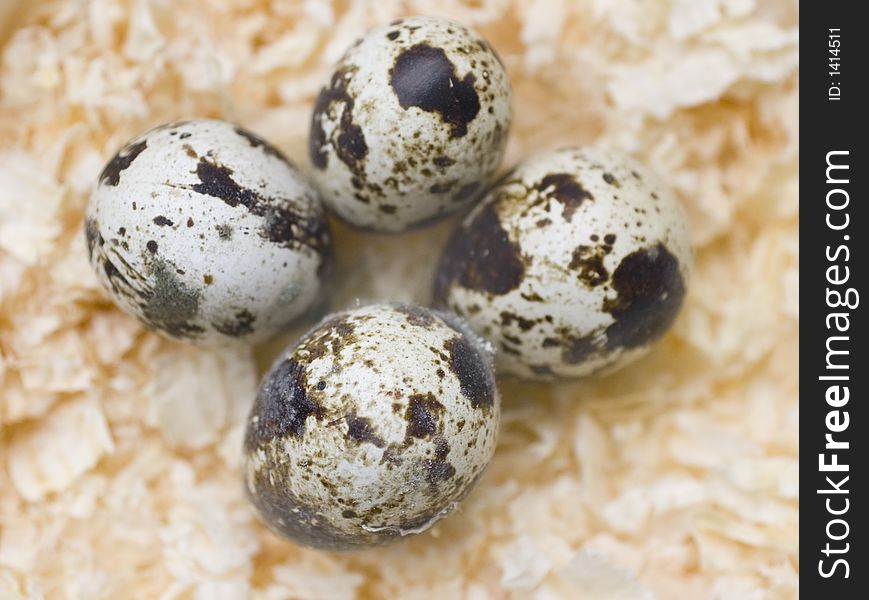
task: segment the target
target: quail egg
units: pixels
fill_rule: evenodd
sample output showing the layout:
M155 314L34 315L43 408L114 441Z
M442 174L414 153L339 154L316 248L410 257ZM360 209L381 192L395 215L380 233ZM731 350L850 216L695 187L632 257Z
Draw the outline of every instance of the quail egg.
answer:
M263 520L275 531L298 543L325 549L351 549L375 545L425 530L454 509L476 482L494 453L500 406L491 364L490 348L456 318L411 305L378 304L329 316L278 359L264 378L249 418L244 445L244 470L248 494Z
M102 171L86 211L85 230L90 259L99 279L116 303L151 329L172 338L209 345L240 340L255 342L284 330L317 297L322 273L329 260L331 240L325 215L315 190L280 152L263 139L238 126L218 120L193 120L162 125L132 140L115 155Z
M399 231L463 208L479 196L502 159L511 123L511 88L504 68L492 47L477 33L452 21L432 17L410 17L369 32L344 54L316 101L310 128L309 151L315 178L329 207L349 224L379 231Z
M435 284L435 302L456 312L497 347L499 371L528 379L583 376L605 368L614 369L640 356L671 327L683 303L692 263L688 221L673 193L646 167L620 153L596 149L567 149L534 157L506 175L454 232L441 258Z

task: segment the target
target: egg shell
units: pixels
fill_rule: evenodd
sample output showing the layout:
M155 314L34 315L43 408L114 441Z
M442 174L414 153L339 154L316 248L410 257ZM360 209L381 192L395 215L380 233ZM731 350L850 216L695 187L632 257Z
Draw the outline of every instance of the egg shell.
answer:
M507 75L495 51L478 33L446 19L431 17L410 17L373 30L355 43L343 56L316 101L311 123L309 150L315 178L330 209L355 226L384 231L398 231L421 224L462 208L479 197L503 157L511 122L511 89Z
M254 343L284 330L317 296L331 252L328 225L316 191L276 148L252 133L229 122L203 119L164 124L132 140L112 158L101 174L86 211L85 230L90 259L100 281L120 307L163 336L205 344L221 344L241 340Z
M506 175L453 233L441 259L435 284L435 301L462 316L497 348L499 372L531 379L584 376L604 369L615 369L643 355L671 326L683 303L693 263L687 218L674 195L651 170L622 153L592 148L559 150L534 157Z
M275 362L263 381L247 425L244 468L249 496L265 522L280 534L302 544L325 549L351 549L375 545L425 530L453 510L476 482L494 453L501 404L492 371L490 348L454 317L410 305L377 304L333 315L312 330Z

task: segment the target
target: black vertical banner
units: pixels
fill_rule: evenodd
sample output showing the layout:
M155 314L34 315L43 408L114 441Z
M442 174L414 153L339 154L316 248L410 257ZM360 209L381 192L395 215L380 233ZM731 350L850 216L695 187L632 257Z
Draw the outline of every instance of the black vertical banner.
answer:
M869 88L860 75L869 65L869 45L860 14L863 2L802 2L800 33L800 246L800 397L800 563L801 595L805 598L865 598L869 585L869 536L865 524L869 451L866 402L869 364L861 350L869 333L862 304L869 301L866 279L867 256L864 239L869 229L867 148L869 131Z

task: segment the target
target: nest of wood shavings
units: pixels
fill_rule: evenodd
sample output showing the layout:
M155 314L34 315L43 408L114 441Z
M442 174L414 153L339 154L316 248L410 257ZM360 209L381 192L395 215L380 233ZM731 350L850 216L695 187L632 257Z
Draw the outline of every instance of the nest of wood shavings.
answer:
M606 598L795 598L798 578L797 238L797 3L792 0L446 0L355 0L271 2L264 0L48 0L0 5L0 579L0 597L5 598ZM256 520L244 497L239 474L241 431L261 371L293 334L253 350L201 351L159 338L113 307L89 268L80 225L87 196L104 162L126 139L158 123L191 116L226 117L264 135L302 166L311 104L339 54L367 28L407 14L442 14L479 29L497 49L513 78L515 120L505 166L537 151L567 145L598 143L623 148L654 167L676 190L691 217L697 258L692 290L674 330L642 361L610 376L550 386L503 382L504 414L499 448L490 468L459 511L426 533L385 548L350 555L310 551L277 539ZM433 267L431 255L450 229L449 223L402 236L374 238L336 226L341 281L333 306L383 299L426 301Z

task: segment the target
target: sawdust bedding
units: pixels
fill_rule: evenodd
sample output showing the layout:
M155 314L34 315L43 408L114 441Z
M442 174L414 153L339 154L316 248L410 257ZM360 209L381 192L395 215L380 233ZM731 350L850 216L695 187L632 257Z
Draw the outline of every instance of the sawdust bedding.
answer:
M796 598L798 581L797 234L797 4L794 0L597 0L297 1L49 0L3 3L0 14L0 598L592 598ZM414 12L443 14L480 29L498 50L513 78L515 120L505 166L533 152L570 144L599 143L633 152L672 184L690 214L696 251L695 278L677 326L647 358L614 375L548 386L503 381L504 417L496 459L460 511L425 534L382 549L350 554L314 552L280 541L256 521L244 498L239 473L241 428L261 372L297 331L256 349L198 350L160 339L114 308L89 269L80 227L88 192L106 158L130 136L161 122L193 115L232 119L267 137L302 166L312 100L341 51L368 27ZM333 307L381 299L426 301L432 273L431 254L451 228L447 223L399 237L371 237L336 225L340 282L332 297Z

